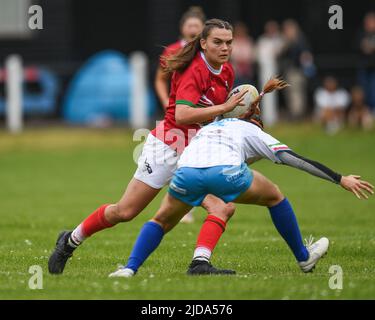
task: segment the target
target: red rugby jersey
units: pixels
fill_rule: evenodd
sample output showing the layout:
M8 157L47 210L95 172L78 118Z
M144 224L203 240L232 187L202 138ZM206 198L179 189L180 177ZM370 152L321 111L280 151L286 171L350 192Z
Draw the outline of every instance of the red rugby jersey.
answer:
M202 51L198 53L185 71L181 73L175 71L172 76L169 104L166 110L165 117L151 133L157 138L177 150L178 153L182 152L184 147L188 145L190 139L194 136L201 126L200 124L184 125L177 125L175 119L175 109L177 104L182 104L197 108L207 107L222 104L226 101L228 94L232 88L234 79L234 74L233 69L230 63L226 63L221 66L220 70L213 69L207 62Z

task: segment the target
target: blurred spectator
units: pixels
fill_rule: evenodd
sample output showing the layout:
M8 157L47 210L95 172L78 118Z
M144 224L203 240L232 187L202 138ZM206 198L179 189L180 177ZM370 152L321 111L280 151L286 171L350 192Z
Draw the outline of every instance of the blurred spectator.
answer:
M279 24L275 21L271 20L264 25L264 34L259 37L256 48L257 56L257 60L259 64L259 73L260 87L263 87L268 80L279 73L277 63L277 57L282 47L283 41L280 32ZM272 125L278 120L277 99L277 93L273 92L263 97L262 104L262 121L268 126Z
M360 47L361 57L360 70L359 75L361 84L364 89L366 97L366 101L370 108L373 113L375 113L375 12L370 12L365 16L363 25L364 29L360 37Z
M253 83L253 76L254 72L253 67L255 56L253 41L249 34L248 29L245 24L241 22L237 22L234 27L233 47L231 57L231 62L234 68L236 77L235 82L235 86L242 84L249 83Z
M299 119L304 116L306 110L307 96L307 84L306 77L313 77L315 70L313 62L313 57L310 51L309 46L297 22L293 20L286 20L283 24L283 34L284 42L280 56L280 67L285 79L291 86L286 92L286 103L292 117L292 119Z
M368 130L372 128L373 124L373 118L369 108L366 104L364 92L362 88L358 86L351 89L351 98L352 102L348 116L348 122L351 127L359 127L363 129Z
M160 63L156 73L155 82L154 84L156 92L165 111L168 106L169 102L169 85L171 74L164 72L162 68L164 62L161 58L177 53L177 51L184 47L186 43L191 41L200 34L203 28L205 20L205 15L201 8L197 6L192 6L183 14L180 20L180 39L176 42L166 47L161 56Z
M323 84L323 88L318 88L315 93L315 101L317 109L317 113L320 121L328 134L334 134L338 132L344 123L345 115L345 111L349 104L350 100L348 92L344 89L338 87L337 81L334 77L330 76L324 79Z

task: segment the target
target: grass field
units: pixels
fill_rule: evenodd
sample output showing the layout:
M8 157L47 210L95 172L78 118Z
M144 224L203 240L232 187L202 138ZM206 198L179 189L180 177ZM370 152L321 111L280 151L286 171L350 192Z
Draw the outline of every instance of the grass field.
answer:
M12 136L0 131L0 299L375 299L375 196L367 201L361 201L338 186L293 169L262 161L253 166L278 184L294 206L303 235L326 236L331 240L330 253L318 265L313 274L302 274L292 255L274 228L266 209L253 206L239 206L214 253L213 265L235 269L238 275L229 277L187 277L185 272L192 255L196 238L205 214L201 208L195 212L196 222L190 225L181 224L165 237L161 245L140 270L136 277L129 279L109 279L107 275L126 259L142 224L150 218L156 210L165 191L141 214L129 224L122 224L95 235L77 250L62 276L50 276L47 271L47 262L58 232L64 229L71 229L101 204L118 200L136 167L132 159L133 149L139 142L132 142L132 133L119 129L104 131L60 128L50 129L30 129L20 136ZM344 174L357 173L370 182L375 183L375 132L345 131L333 137L326 136L316 126L279 126L270 132L301 154L321 162ZM28 271L31 265L40 265L44 272L42 290L32 290L27 287L31 275ZM328 285L330 276L329 267L337 264L343 268L343 290L331 290Z

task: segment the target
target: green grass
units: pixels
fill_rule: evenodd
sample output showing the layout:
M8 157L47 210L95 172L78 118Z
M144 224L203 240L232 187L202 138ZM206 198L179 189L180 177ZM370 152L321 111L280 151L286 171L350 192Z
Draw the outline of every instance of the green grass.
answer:
M266 208L251 206L239 206L213 255L213 265L235 269L238 275L230 277L188 277L184 273L191 259L196 238L205 215L202 209L195 211L196 222L191 225L179 225L165 238L160 246L140 270L136 277L129 279L110 279L106 276L127 258L141 226L154 214L165 191L142 213L130 223L122 224L95 235L76 251L63 276L50 276L47 271L47 262L58 232L66 228L72 229L99 205L118 200L137 167L132 160L134 147L139 143L132 141L132 133L119 129L105 131L57 128L38 130L28 130L20 136L12 136L0 131L0 299L375 299L375 293L375 198L361 202L352 195L335 185L290 168L263 161L252 166L274 181L293 204L303 235L326 236L332 241L329 253L318 265L313 274L303 274L298 268L291 253L274 228ZM316 126L279 126L270 132L301 154L320 161L344 174L358 173L371 182L375 183L375 132L345 131L333 137L325 136ZM29 269L31 265L40 265L44 271L43 290L28 289ZM344 271L343 290L331 290L328 285L330 265L340 265Z

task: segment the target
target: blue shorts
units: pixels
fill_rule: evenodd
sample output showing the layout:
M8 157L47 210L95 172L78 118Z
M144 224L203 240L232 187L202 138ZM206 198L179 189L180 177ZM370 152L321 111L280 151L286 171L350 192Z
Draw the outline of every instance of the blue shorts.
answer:
M226 165L224 166L217 166L206 168L202 168L180 167L175 173L169 187L169 193L174 197L187 204L194 206L200 206L206 195L211 194L220 198L226 203L235 200L238 196L249 188L253 179L253 174L245 163L239 166Z

